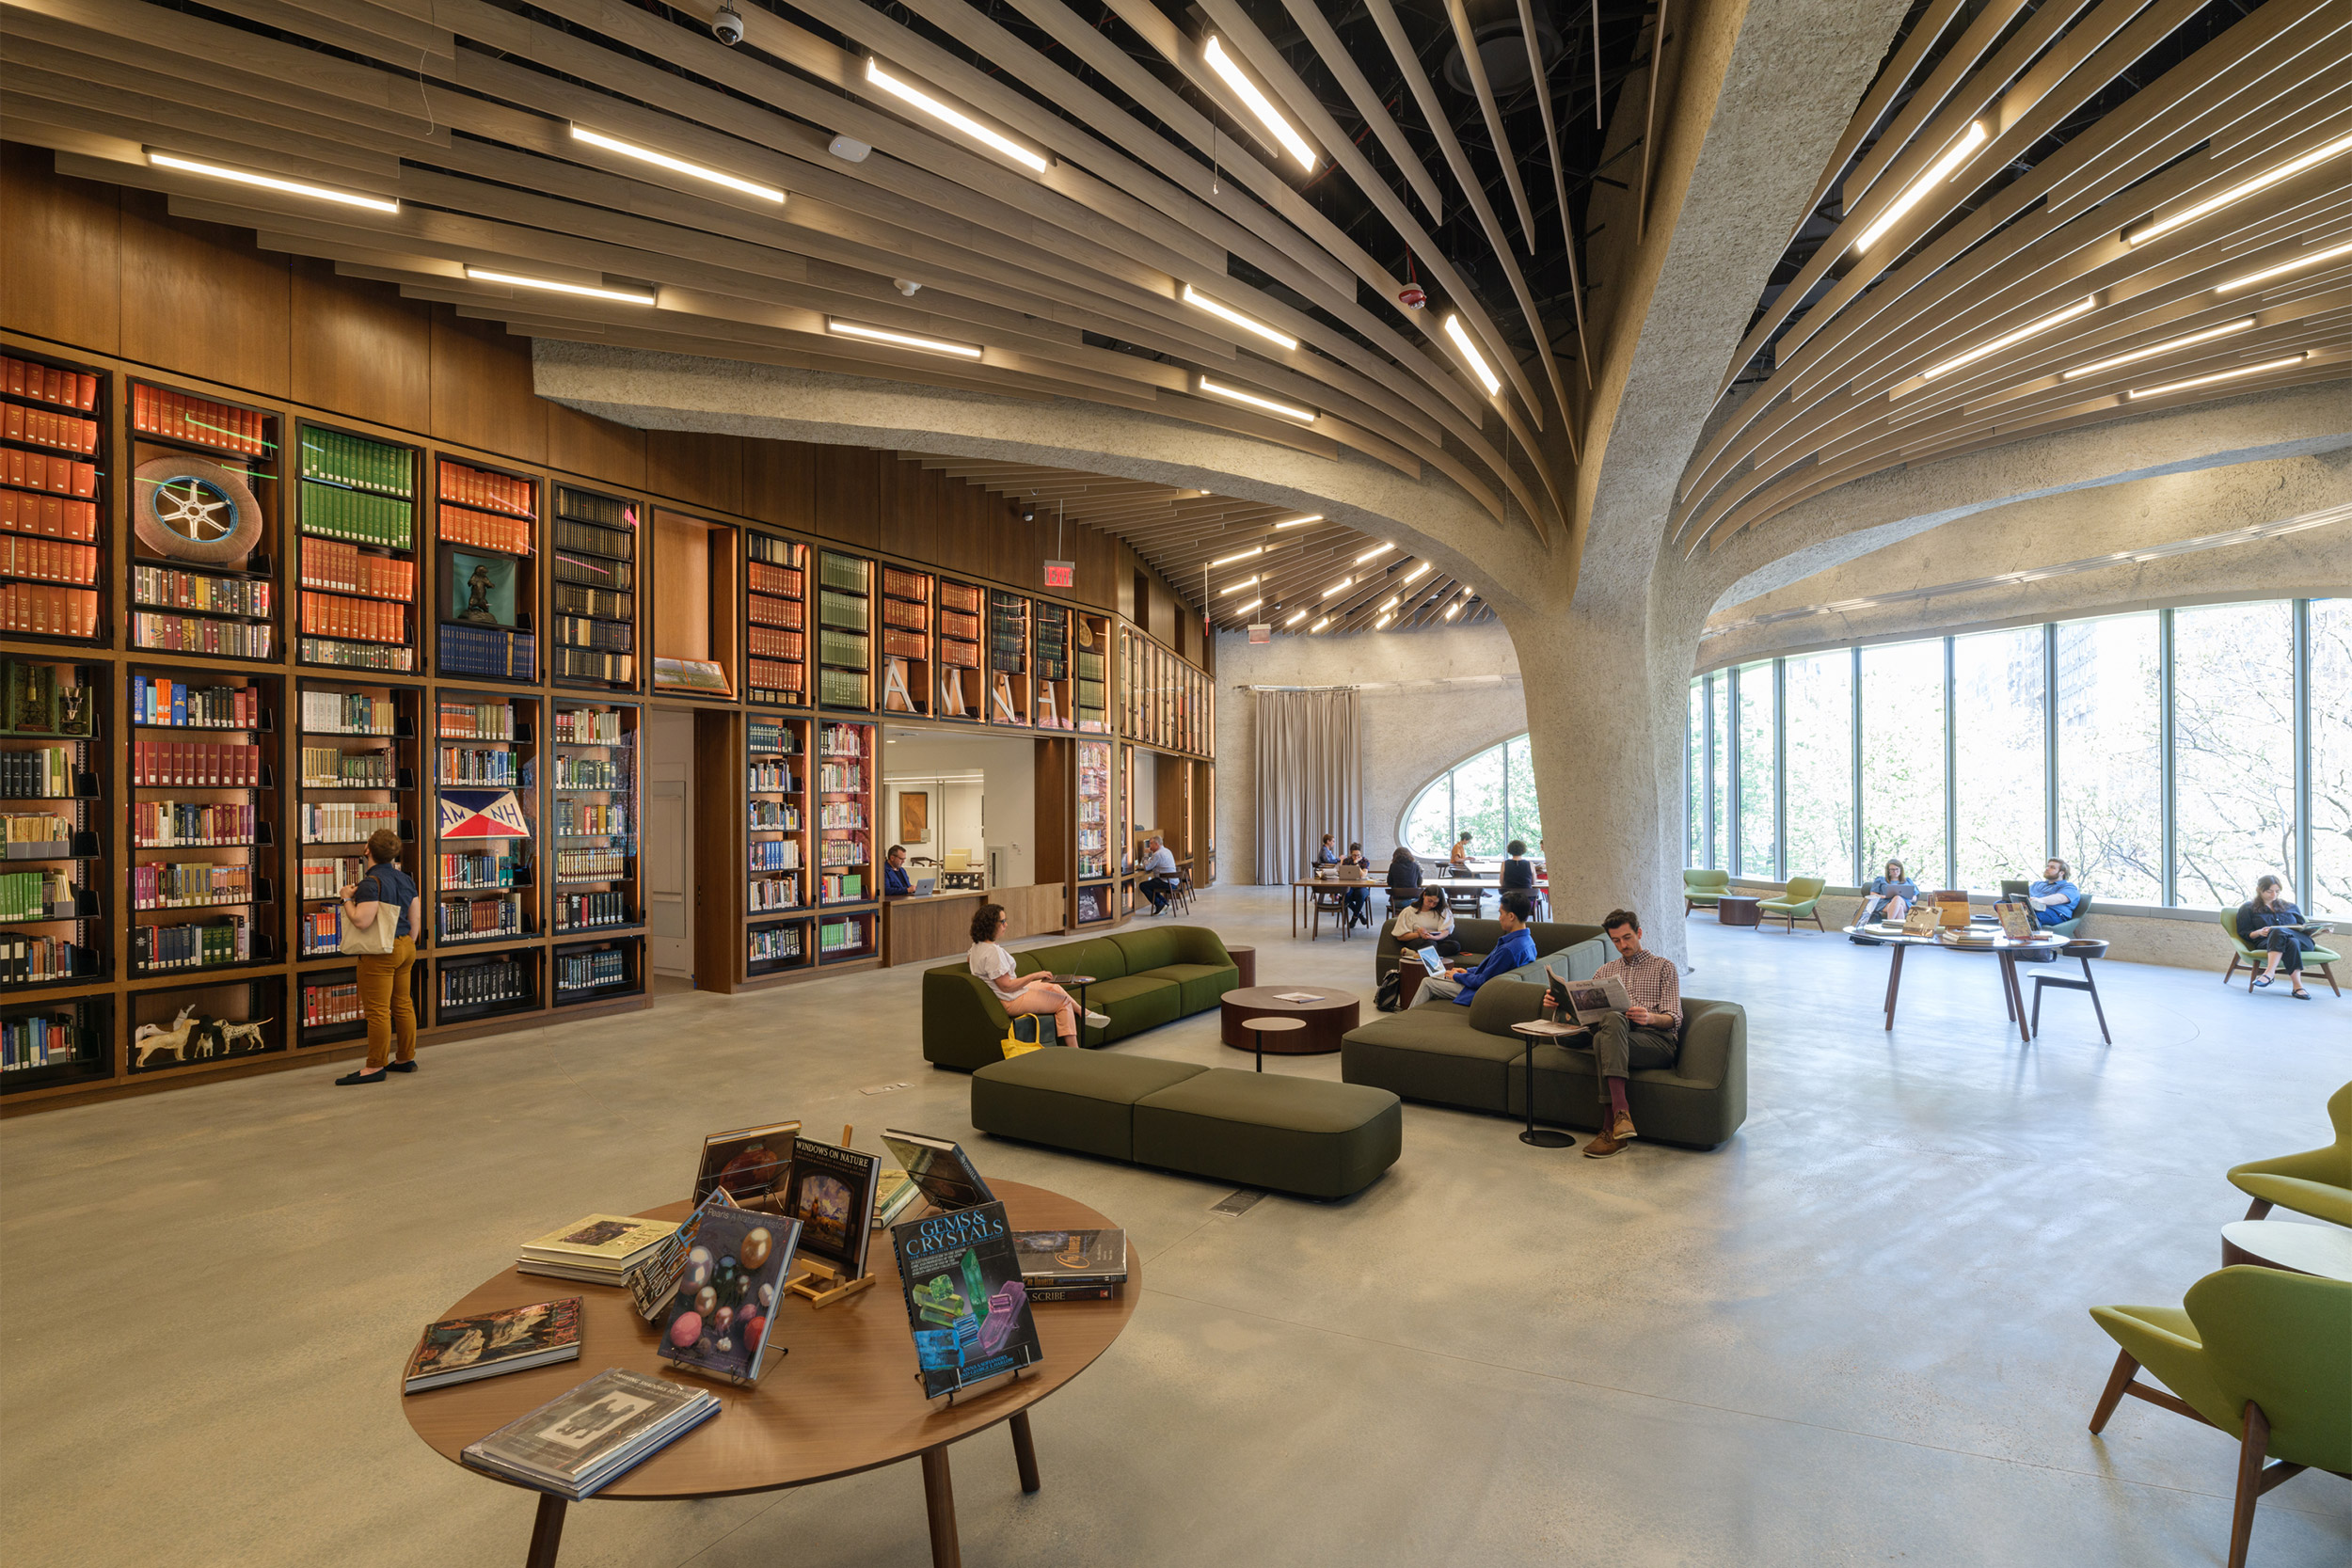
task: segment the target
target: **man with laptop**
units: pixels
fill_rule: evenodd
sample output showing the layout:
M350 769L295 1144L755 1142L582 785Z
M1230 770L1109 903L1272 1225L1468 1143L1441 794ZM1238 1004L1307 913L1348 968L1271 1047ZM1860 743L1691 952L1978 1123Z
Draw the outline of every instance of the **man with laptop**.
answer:
M1620 957L1599 967L1589 982L1565 982L1555 974L1550 976L1550 999L1561 1010L1565 1019L1585 1026L1596 1059L1602 1101L1604 1131L1587 1143L1583 1153L1596 1159L1613 1155L1637 1135L1626 1101L1626 1082L1630 1069L1672 1067L1677 1058L1682 1014L1677 969L1672 960L1647 952L1641 945L1642 931L1636 912L1620 909L1606 916L1603 929Z
M1532 933L1526 928L1533 912L1533 897L1523 890L1511 890L1501 895L1499 919L1503 934L1494 948L1474 969L1443 966L1436 961L1434 946L1411 951L1431 968L1431 976L1421 985L1415 1006L1439 999L1470 1006L1478 989L1486 982L1534 961L1537 956Z
M894 845L886 850L883 893L885 896L906 896L914 894L914 890L907 869L907 853L903 846Z

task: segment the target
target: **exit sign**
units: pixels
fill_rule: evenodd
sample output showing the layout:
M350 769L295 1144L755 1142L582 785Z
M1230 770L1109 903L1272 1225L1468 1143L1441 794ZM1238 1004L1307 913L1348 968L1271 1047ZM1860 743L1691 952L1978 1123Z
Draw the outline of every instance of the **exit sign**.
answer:
M1067 589L1074 586L1074 562L1065 561L1046 560L1043 564L1043 587Z

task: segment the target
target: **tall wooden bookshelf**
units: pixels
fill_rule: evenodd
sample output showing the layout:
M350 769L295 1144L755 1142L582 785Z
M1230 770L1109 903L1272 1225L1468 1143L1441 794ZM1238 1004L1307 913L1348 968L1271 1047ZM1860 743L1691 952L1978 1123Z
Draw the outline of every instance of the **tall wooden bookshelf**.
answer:
M294 719L296 804L285 832L300 857L294 976L295 1050L304 1053L365 1038L353 960L342 952L342 890L364 875L372 863L366 841L378 829L390 829L402 840L395 864L424 887L420 814L427 804L420 779L421 689L412 684L310 677L299 681ZM410 976L412 1007L423 995L420 963ZM411 930L412 940L421 950L427 944L426 933Z
M299 584L297 662L306 665L408 675L418 670L420 582L415 493L420 453L412 447L380 441L330 426L306 421L299 426L296 565Z
M100 800L102 768L109 739L106 700L115 667L25 657L0 660L0 813L6 816L6 864L0 866L0 1092L75 1085L103 1076L111 1069L111 1041L103 1037L112 1014L102 999L52 1003L48 993L107 980L113 970L111 937L116 923L107 917L112 825L115 815Z
M1075 695L1073 680L1073 611L1066 606L1041 599L1033 604L1034 628L1033 720L1040 730L1068 731L1075 728Z
M937 586L937 693L932 714L939 718L977 722L985 720L987 699L983 655L986 606L985 591L977 585L940 578Z
M554 1006L560 1009L644 992L644 911L640 872L641 708L637 704L589 703L559 696L550 703L548 837L551 847L550 918L556 940L550 963Z
M444 457L438 463L434 596L438 621L436 636L436 673L446 678L536 686L539 680L537 626L539 483L534 478Z
M992 589L988 594L986 701L986 716L991 724L1025 727L1031 723L1033 699L1030 601L1026 596Z
M787 977L815 967L817 953L813 922L812 844L814 832L812 719L752 714L745 722L744 800L747 884L741 978L746 981Z
M632 692L639 685L640 508L635 501L575 485L555 485L555 515L548 552L549 582L550 677L554 685Z
M864 712L873 710L872 643L874 565L870 560L830 549L818 550L818 704L824 709Z
M876 726L825 719L818 723L816 806L817 952L820 967L874 959L879 950L879 865L874 846L873 823L879 790Z
M132 523L129 642L154 657L199 656L256 663L277 663L282 651L278 543L281 502L280 415L136 379L130 387Z
M434 852L424 887L424 908L437 958L434 1022L445 1024L538 1009L543 997L539 944L544 908L537 774L544 707L539 698L443 688L437 692L430 763L434 792Z
M810 704L807 650L807 584L809 546L794 540L757 529L746 531L746 699L755 705L802 707Z
M0 360L0 636L35 642L94 645L109 641L114 438L109 396L115 378L102 370L43 354L13 349Z
M878 711L922 717L930 713L932 653L930 630L932 575L886 564L882 567L881 609L882 678Z

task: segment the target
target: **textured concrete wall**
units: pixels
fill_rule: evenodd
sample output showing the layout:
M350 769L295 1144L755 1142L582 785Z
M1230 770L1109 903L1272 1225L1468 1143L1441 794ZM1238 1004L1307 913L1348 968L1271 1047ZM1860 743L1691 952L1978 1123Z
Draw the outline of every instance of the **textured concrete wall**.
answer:
M1255 698L1245 688L1255 686L1359 686L1362 764L1360 837L1376 862L1392 851L1401 816L1423 783L1469 755L1528 730L1528 711L1511 639L1500 626L1485 626L1406 633L1365 633L1343 637L1282 637L1253 648L1241 634L1220 633L1216 650L1219 683L1216 785L1220 875L1229 883L1256 881Z

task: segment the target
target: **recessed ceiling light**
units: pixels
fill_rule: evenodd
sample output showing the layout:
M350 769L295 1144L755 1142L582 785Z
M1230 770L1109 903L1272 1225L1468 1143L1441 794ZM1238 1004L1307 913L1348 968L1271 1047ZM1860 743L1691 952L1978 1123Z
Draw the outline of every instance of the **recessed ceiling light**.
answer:
M1423 562L1403 578L1403 582L1409 585L1429 572L1432 568L1433 562Z
M1276 343L1287 350L1298 347L1297 340L1200 293L1188 282L1184 285L1182 295L1184 302Z
M1458 314L1449 313L1443 325L1443 331L1454 343L1489 396L1499 395L1502 382L1464 328Z
M980 346L913 334L827 317L828 333L927 352L949 355L975 360L981 358L984 352Z
M2344 135L2177 212L2145 220L2126 229L2122 234L2127 244L2135 245L2156 237L2267 188L2352 149L2352 135Z
M1197 376L1198 389L1202 393L1253 407L1307 424L1312 424L1318 417L1315 410L1287 404L1217 382L1204 373Z
M1289 616L1284 623L1285 626L1294 626L1306 618L1309 611L1303 609Z
M400 210L398 200L339 189L194 159L148 148L143 150L151 165L387 214L395 214Z
M1258 546L1213 561L1208 564L1213 568L1244 561L1262 555L1265 552L1265 546Z
M2065 371L2061 375L2061 380L2071 380L2124 365L2241 331L2254 325L2256 317L2249 315L2204 329Z
M1363 564L1395 549L1392 544L1382 544L1355 557L1354 564Z
M683 175L781 204L787 199L784 190L732 175L715 168L680 159L575 124L570 125L571 136L593 146Z
M1227 596L1246 590L1257 584L1261 579L1259 576L1255 575L1220 590L1219 596Z
M1328 598L1342 593L1353 584L1354 579L1351 576L1343 578L1324 591L1321 596Z
M866 62L866 74L868 82L998 152L1041 174L1048 165L1045 157L890 74L870 55Z
M2133 400L2151 398L2289 367L2301 363L2309 357L2309 350L2301 353L2235 369L2141 388L2131 389L2125 396Z
M1274 523L1273 528L1278 531L1308 525L1324 520L1323 515L1308 515Z
M1990 138L1981 121L1972 121L1961 136L1871 224L1867 226L1854 246L1857 254L1865 253L1937 185L1950 179L1969 157Z
M2076 302L1922 372L1917 379L1922 382L1931 381L2060 325L2091 309L2097 301L2095 295L2087 295Z
M2352 255L2352 243L2346 243L2307 254L2226 281L2217 286L2215 292L2225 293L2258 285L2271 279L2309 269L2332 260Z
M1277 109L1269 99L1224 51L1219 38L1212 33L1203 45L1203 58L1269 132L1310 174L1317 166L1317 152Z
M657 303L657 296L652 291L614 289L531 277L468 265L464 271L469 279L620 302L651 306Z

